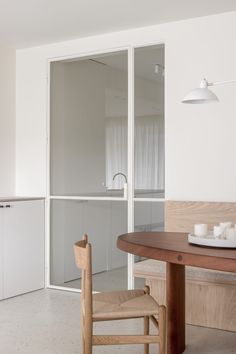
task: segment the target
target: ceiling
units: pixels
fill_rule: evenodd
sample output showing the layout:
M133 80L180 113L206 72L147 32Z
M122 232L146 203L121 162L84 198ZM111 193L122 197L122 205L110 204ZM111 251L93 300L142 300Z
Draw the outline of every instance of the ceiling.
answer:
M111 0L22 0L0 0L0 44L19 48L26 47L73 39L93 35L132 28L157 24L173 21L231 11L236 10L236 0L177 0L121 0L117 1Z

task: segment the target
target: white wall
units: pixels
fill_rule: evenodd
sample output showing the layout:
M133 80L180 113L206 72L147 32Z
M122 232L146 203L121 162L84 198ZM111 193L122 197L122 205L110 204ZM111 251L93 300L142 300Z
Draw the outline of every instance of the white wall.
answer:
M166 112L165 116L166 126L166 198L178 200L201 200L236 201L236 166L234 158L236 146L236 119L235 115L236 107L235 99L236 85L220 86L214 89L221 99L219 104L195 106L180 104L182 97L204 77L214 81L226 80L236 78L236 49L235 44L236 22L236 12L232 12L213 16L114 33L17 51L16 104L16 142L17 150L16 161L17 193L29 195L44 195L46 191L46 146L47 78L47 62L49 58L101 51L132 45L139 46L150 44L165 43L166 72L165 93Z
M0 195L5 196L14 195L15 191L15 50L7 48L0 47Z

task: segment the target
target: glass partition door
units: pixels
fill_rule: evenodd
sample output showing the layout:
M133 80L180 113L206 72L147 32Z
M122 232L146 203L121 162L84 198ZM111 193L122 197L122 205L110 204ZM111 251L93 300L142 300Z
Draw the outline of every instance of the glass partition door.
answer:
M85 57L54 61L50 64L50 171L49 175L50 185L48 199L50 203L50 224L49 285L56 288L80 289L80 273L75 266L73 252L73 244L87 232L93 248L93 284L96 291L127 288L127 273L129 280L129 287L134 287L133 272L134 257L118 250L116 246L117 236L125 232L164 229L163 207L164 193L164 75L157 77L164 66L164 47L161 45L113 52Z
M88 234L92 247L93 257L93 283L95 291L106 290L113 290L118 283L122 289L127 287L127 256L116 248L116 238L118 234L127 232L127 198L125 194L127 183L127 148L128 94L127 51L121 51L116 53L52 62L51 67L50 126L50 284L54 286L80 289L80 273L75 265L73 250L73 244L80 239L84 233Z

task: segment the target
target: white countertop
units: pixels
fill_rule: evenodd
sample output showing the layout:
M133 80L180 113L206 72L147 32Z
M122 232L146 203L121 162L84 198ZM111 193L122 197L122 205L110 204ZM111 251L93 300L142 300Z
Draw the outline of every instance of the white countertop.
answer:
M38 200L45 199L45 197L32 197L16 196L7 196L1 197L0 195L0 202L17 201L23 201Z

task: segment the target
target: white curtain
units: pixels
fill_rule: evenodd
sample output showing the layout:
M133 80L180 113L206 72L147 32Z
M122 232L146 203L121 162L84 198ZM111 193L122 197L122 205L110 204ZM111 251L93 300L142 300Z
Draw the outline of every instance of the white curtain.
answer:
M137 117L135 120L135 154L134 158L135 168L134 179L135 189L151 190L164 189L164 121L163 117L151 116L146 117ZM106 184L108 188L122 188L124 183L123 177L119 176L113 182L113 176L119 172L123 173L127 176L127 118L108 118L106 126Z
M127 176L127 118L120 118L114 117L112 118L107 118L106 125L106 184L107 188L114 189L119 189L123 188L124 183L124 179L121 175L116 177L114 182L113 180L114 175L119 172L123 173Z

